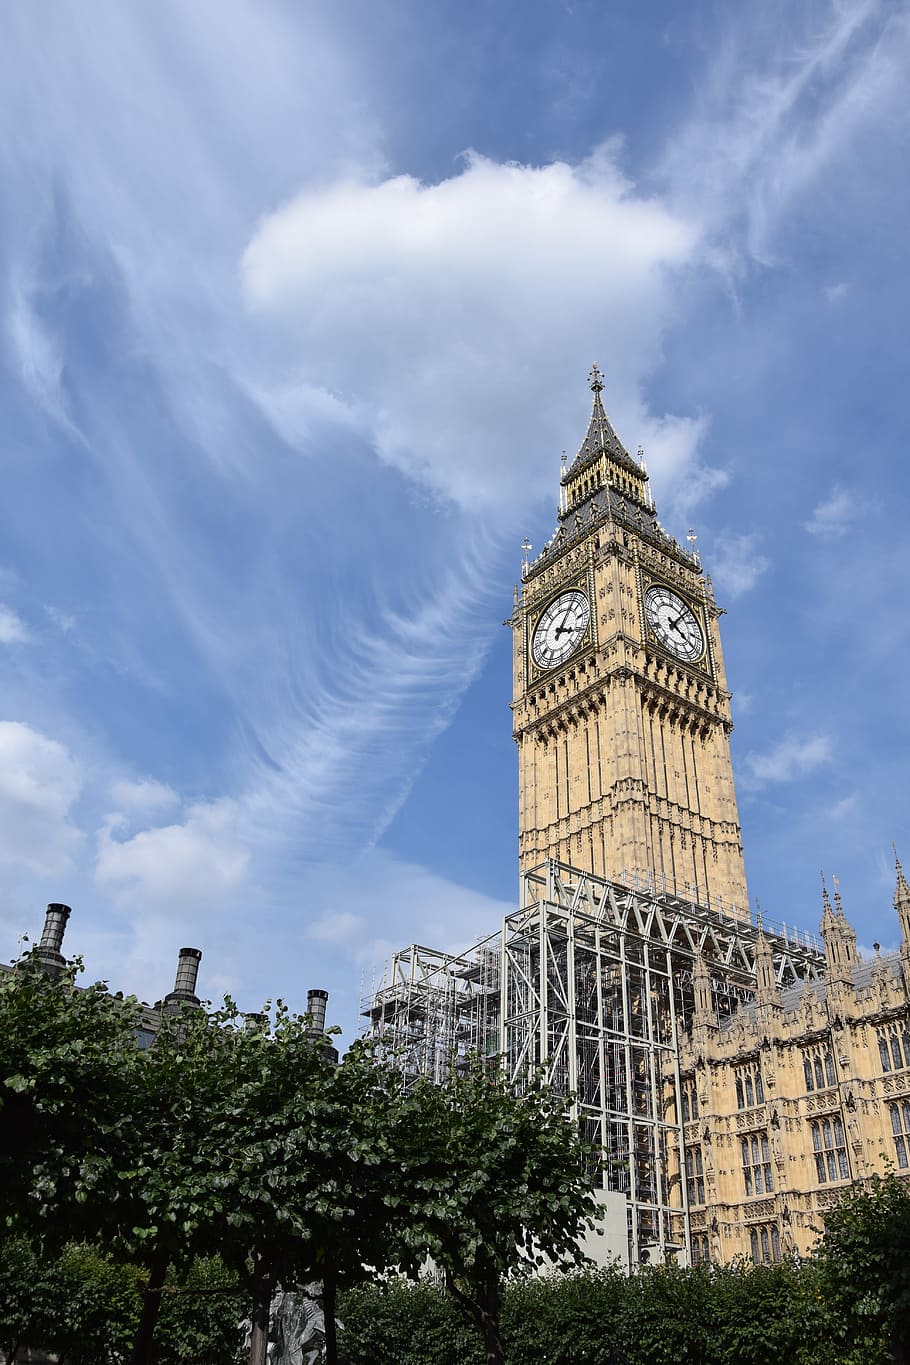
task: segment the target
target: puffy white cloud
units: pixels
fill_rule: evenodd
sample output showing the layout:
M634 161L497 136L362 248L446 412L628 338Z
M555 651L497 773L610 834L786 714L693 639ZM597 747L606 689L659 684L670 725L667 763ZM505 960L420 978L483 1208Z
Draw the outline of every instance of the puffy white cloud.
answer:
M54 874L69 869L73 855L83 837L70 820L70 812L82 789L82 775L77 763L62 744L22 722L3 720L0 724L0 864L23 867L37 874Z
M751 753L746 756L745 784L753 788L768 784L789 782L805 776L833 759L833 745L829 736L822 734L803 736L788 734L776 745L764 754Z
M225 797L217 801L192 805L181 822L148 828L125 838L115 837L124 827L123 817L110 817L99 832L95 872L97 885L111 892L121 906L153 907L173 915L198 914L200 907L217 911L219 899L236 891L245 879L250 861L238 805Z
M287 350L282 382L267 377L253 389L283 435L303 441L309 424L341 399L384 460L468 507L554 492L560 447L583 434L581 385L595 358L606 372L606 396L619 432L632 447L645 437L651 459L667 482L691 466L702 426L699 420L647 413L641 395L643 378L659 357L661 335L673 309L669 274L696 260L700 243L691 223L633 189L617 171L613 146L577 166L500 164L471 152L460 174L429 186L405 174L373 184L352 179L306 191L263 221L245 253L242 273L249 306Z
M735 599L751 589L770 565L769 558L758 550L760 539L754 532L740 535L719 536L712 546L710 560L710 568L713 581L723 594Z
M30 634L24 623L15 611L5 605L0 604L0 644L24 643L30 639Z

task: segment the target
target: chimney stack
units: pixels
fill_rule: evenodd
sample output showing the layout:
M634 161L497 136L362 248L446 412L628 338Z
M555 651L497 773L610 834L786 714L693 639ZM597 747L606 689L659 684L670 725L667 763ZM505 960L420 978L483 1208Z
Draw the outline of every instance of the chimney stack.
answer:
M165 996L164 1007L173 1009L181 1006L198 1007L201 1003L195 992L199 963L203 954L200 949L189 947L180 948L174 989Z
M312 989L307 992L307 1013L311 1019L311 1030L315 1033L325 1033L325 1022L328 998L328 992L321 989Z
M66 960L60 951L68 919L71 913L71 908L65 904L51 903L47 905L45 923L36 955L43 970L53 976L59 976L66 965Z

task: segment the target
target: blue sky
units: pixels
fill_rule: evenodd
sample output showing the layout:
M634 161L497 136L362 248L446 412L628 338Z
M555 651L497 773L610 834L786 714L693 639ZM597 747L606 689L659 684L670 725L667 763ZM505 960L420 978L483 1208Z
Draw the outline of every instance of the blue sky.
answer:
M331 1014L352 1036L361 982L392 948L416 941L455 949L495 926L516 892L516 770L510 731L508 614L525 534L539 548L553 528L561 450L575 451L587 424L591 362L605 370L607 409L628 449L645 448L662 523L681 539L691 525L720 600L736 727L733 740L750 890L769 917L815 929L820 913L819 869L836 876L862 944L896 945L891 840L910 862L906 787L910 658L907 379L910 13L908 3L632 3L478 0L130 4L10 0L0 61L2 499L0 503L0 930L8 957L51 899L74 906L66 948L85 954L91 972L151 1000L170 988L178 946L203 947L202 990L252 1008L276 993L302 1008L309 985L331 989Z

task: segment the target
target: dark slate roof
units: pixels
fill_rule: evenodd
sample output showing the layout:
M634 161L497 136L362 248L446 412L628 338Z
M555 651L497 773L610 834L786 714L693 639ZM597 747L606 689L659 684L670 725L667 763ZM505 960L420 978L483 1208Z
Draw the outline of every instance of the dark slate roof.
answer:
M629 470L640 475L641 467L628 453L616 434L606 413L601 398L602 384L599 371L596 365L592 370L591 383L594 395L591 416L586 434L571 466L562 478L567 479L604 453Z

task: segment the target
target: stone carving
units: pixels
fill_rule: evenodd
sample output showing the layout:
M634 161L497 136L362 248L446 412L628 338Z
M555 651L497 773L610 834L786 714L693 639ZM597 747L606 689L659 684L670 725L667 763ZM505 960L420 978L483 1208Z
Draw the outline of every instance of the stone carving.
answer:
M324 1316L321 1301L322 1286L318 1281L304 1286L301 1291L283 1291L279 1285L272 1300L269 1322L269 1340L267 1358L269 1365L321 1365L325 1336ZM248 1317L240 1325L245 1353L250 1349L252 1328L251 1321Z

